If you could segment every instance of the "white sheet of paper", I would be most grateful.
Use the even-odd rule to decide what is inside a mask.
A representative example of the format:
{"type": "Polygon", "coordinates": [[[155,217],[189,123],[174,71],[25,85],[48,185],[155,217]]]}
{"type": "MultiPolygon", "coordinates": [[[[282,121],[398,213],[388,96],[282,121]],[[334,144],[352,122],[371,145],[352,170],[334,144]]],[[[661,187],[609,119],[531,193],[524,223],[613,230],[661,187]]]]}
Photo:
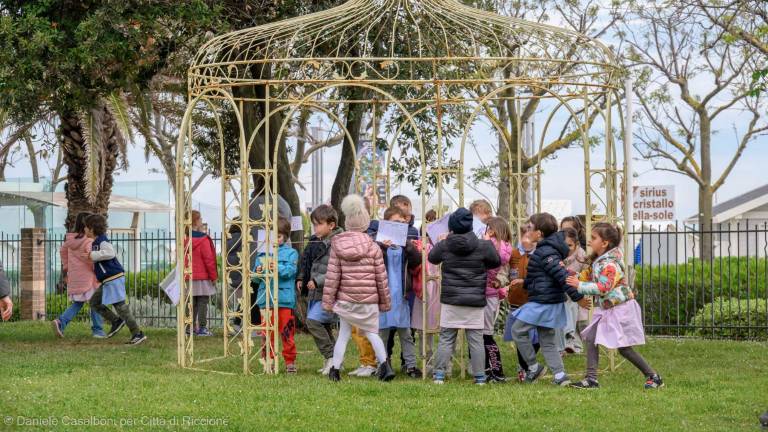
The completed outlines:
{"type": "Polygon", "coordinates": [[[172,271],[167,274],[165,278],[161,281],[159,285],[170,299],[173,305],[177,305],[179,301],[180,294],[179,289],[180,285],[180,281],[177,275],[176,267],[172,271]]]}
{"type": "Polygon", "coordinates": [[[477,218],[473,218],[473,231],[477,236],[477,237],[481,239],[484,237],[487,227],[487,225],[482,222],[477,218]]]}
{"type": "MultiPolygon", "coordinates": [[[[266,237],[266,230],[259,230],[257,234],[257,253],[262,254],[266,254],[272,251],[272,246],[265,241],[266,237]]],[[[276,238],[273,238],[272,241],[276,241],[276,238]]]]}
{"type": "Polygon", "coordinates": [[[301,216],[293,216],[291,219],[291,230],[294,231],[303,231],[303,221],[301,216]]]}
{"type": "Polygon", "coordinates": [[[433,245],[440,241],[440,237],[444,234],[449,233],[448,220],[449,222],[450,213],[445,215],[441,218],[433,222],[427,226],[426,231],[433,245]]]}
{"type": "Polygon", "coordinates": [[[404,223],[387,221],[380,221],[376,238],[376,242],[383,242],[389,240],[394,244],[405,247],[408,233],[408,224],[404,223]]]}

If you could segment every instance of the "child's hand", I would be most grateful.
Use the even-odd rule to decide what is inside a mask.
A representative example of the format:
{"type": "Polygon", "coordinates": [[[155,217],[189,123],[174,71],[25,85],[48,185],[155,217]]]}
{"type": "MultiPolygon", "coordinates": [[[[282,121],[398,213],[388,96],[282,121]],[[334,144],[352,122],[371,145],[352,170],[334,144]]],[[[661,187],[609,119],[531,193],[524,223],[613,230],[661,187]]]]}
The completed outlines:
{"type": "Polygon", "coordinates": [[[572,276],[568,276],[566,280],[566,284],[571,287],[578,289],[579,285],[579,280],[577,276],[576,276],[570,275],[572,276]]]}
{"type": "Polygon", "coordinates": [[[602,308],[605,309],[609,309],[613,307],[614,306],[612,302],[611,301],[606,299],[606,300],[603,301],[602,308]]]}
{"type": "Polygon", "coordinates": [[[263,273],[263,266],[260,265],[256,267],[256,273],[263,273]]]}
{"type": "Polygon", "coordinates": [[[268,263],[268,267],[271,271],[275,271],[276,267],[276,262],[274,261],[270,261],[269,265],[268,263]]]}
{"type": "Polygon", "coordinates": [[[513,286],[517,286],[525,284],[523,279],[516,279],[512,281],[510,285],[513,286]]]}
{"type": "Polygon", "coordinates": [[[498,297],[501,301],[502,300],[506,298],[508,294],[508,289],[505,287],[503,287],[499,289],[498,293],[498,297]]]}
{"type": "Polygon", "coordinates": [[[81,259],[90,261],[91,259],[91,257],[90,252],[84,252],[80,255],[81,259]]]}
{"type": "Polygon", "coordinates": [[[314,290],[316,289],[316,285],[314,281],[315,280],[310,280],[307,284],[308,291],[309,290],[314,290]]]}
{"type": "Polygon", "coordinates": [[[301,280],[297,280],[296,283],[296,288],[297,290],[301,290],[302,286],[302,282],[301,280]]]}
{"type": "Polygon", "coordinates": [[[582,299],[577,302],[579,306],[585,309],[591,309],[592,305],[591,297],[585,296],[582,299]]]}
{"type": "Polygon", "coordinates": [[[385,246],[387,248],[389,248],[393,245],[392,240],[386,240],[381,242],[381,244],[385,246]]]}
{"type": "Polygon", "coordinates": [[[448,237],[449,233],[445,233],[441,234],[438,238],[438,242],[439,241],[445,240],[448,237]]]}
{"type": "Polygon", "coordinates": [[[500,287],[500,285],[498,281],[497,280],[493,280],[492,282],[491,280],[491,286],[495,289],[499,289],[500,287]]]}

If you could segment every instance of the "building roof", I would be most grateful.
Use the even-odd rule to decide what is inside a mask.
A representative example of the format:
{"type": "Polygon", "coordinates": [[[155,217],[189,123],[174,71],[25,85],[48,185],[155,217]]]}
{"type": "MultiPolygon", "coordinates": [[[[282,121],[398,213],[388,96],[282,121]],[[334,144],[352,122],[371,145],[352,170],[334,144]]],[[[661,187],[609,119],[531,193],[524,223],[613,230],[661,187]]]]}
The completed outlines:
{"type": "MultiPolygon", "coordinates": [[[[67,207],[67,200],[64,192],[39,192],[17,191],[0,191],[0,206],[29,205],[67,207]]],[[[110,198],[109,210],[117,212],[142,213],[169,213],[173,211],[173,207],[161,203],[123,196],[113,194],[110,198]]]]}
{"type": "MultiPolygon", "coordinates": [[[[760,187],[713,206],[713,223],[720,223],[764,205],[768,203],[768,184],[760,187]]],[[[690,223],[698,220],[698,214],[689,217],[686,221],[690,223]]]]}

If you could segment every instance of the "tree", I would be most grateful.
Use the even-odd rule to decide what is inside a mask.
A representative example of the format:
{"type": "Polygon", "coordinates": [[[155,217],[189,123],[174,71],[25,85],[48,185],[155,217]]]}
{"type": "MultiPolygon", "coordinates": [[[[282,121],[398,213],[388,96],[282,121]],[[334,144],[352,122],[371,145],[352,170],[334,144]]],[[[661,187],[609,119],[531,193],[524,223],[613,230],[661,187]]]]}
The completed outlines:
{"type": "Polygon", "coordinates": [[[112,174],[121,158],[124,166],[127,141],[132,136],[125,106],[121,104],[123,93],[141,88],[168,63],[170,57],[212,24],[213,12],[202,0],[180,2],[154,1],[105,1],[37,0],[33,1],[4,1],[0,7],[0,50],[5,54],[0,60],[0,105],[17,124],[24,124],[47,113],[56,113],[60,120],[61,147],[67,170],[66,192],[68,201],[67,228],[72,224],[77,212],[90,211],[106,215],[112,186],[112,174]]]}
{"type": "MultiPolygon", "coordinates": [[[[700,227],[704,233],[712,230],[712,217],[713,195],[727,180],[749,143],[768,129],[763,115],[765,111],[764,99],[750,92],[751,75],[758,67],[755,47],[729,43],[707,31],[687,5],[671,7],[667,4],[654,3],[635,10],[624,27],[628,46],[625,54],[626,62],[633,68],[636,79],[635,95],[641,107],[636,135],[636,146],[642,157],[653,162],[656,169],[686,175],[698,184],[700,227]],[[713,138],[729,125],[725,113],[738,113],[745,123],[740,129],[733,125],[734,139],[723,135],[718,142],[731,144],[736,148],[718,176],[712,171],[713,138]]],[[[712,255],[712,236],[703,235],[700,243],[702,259],[709,260],[712,255]]]]}

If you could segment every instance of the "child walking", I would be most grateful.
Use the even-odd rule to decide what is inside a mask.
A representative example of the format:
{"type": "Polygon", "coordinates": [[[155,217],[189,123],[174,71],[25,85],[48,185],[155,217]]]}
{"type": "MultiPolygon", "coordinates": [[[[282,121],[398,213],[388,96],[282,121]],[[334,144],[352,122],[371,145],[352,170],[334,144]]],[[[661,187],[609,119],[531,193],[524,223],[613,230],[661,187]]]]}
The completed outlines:
{"type": "Polygon", "coordinates": [[[442,277],[440,331],[436,366],[433,377],[435,384],[444,384],[445,372],[452,355],[459,329],[465,329],[471,360],[472,370],[475,384],[484,385],[486,381],[485,368],[485,353],[483,345],[484,311],[486,304],[486,290],[488,270],[499,267],[501,263],[498,253],[490,241],[478,239],[472,230],[473,222],[472,212],[464,208],[459,208],[449,218],[449,229],[451,233],[431,250],[428,256],[429,262],[435,265],[442,264],[442,277]]]}
{"type": "MultiPolygon", "coordinates": [[[[566,305],[567,317],[567,325],[564,330],[564,345],[566,353],[579,353],[583,350],[583,345],[579,334],[586,326],[588,319],[589,310],[581,307],[569,298],[566,305]]],[[[580,244],[578,232],[574,228],[567,227],[562,230],[565,236],[565,240],[569,250],[569,254],[564,261],[565,268],[569,275],[580,275],[584,269],[588,267],[586,253],[580,244]]]]}
{"type": "Polygon", "coordinates": [[[336,313],[340,319],[340,329],[334,349],[333,362],[328,377],[333,381],[341,381],[340,372],[347,344],[351,336],[353,326],[358,327],[371,343],[379,363],[377,375],[381,381],[391,381],[395,375],[387,360],[386,348],[378,333],[379,329],[379,312],[385,312],[391,309],[391,303],[387,281],[387,275],[381,250],[366,232],[370,222],[370,216],[360,195],[348,195],[342,202],[341,207],[346,219],[345,224],[347,232],[336,235],[331,242],[330,255],[323,293],[322,307],[326,311],[336,313]]]}
{"type": "Polygon", "coordinates": [[[488,270],[485,293],[486,297],[486,305],[484,309],[484,322],[483,337],[485,352],[485,368],[488,381],[502,383],[507,381],[503,369],[501,355],[499,348],[494,339],[496,321],[499,313],[500,301],[506,297],[506,287],[509,282],[509,268],[507,264],[510,260],[512,253],[511,239],[509,226],[503,218],[497,217],[491,217],[486,222],[487,226],[485,239],[491,241],[497,252],[503,265],[499,267],[488,270]]]}
{"type": "MultiPolygon", "coordinates": [[[[286,366],[286,374],[297,374],[297,369],[295,364],[296,354],[296,346],[294,340],[295,329],[294,312],[296,305],[296,295],[294,287],[298,264],[298,253],[288,242],[291,231],[291,222],[284,218],[278,218],[278,251],[276,268],[278,281],[277,305],[270,302],[270,308],[278,307],[278,332],[280,336],[282,345],[282,353],[286,366]]],[[[257,304],[261,310],[265,310],[267,303],[266,283],[260,275],[264,273],[264,264],[267,254],[259,253],[254,266],[255,275],[253,280],[258,283],[257,304]]],[[[273,336],[268,331],[265,336],[270,346],[270,356],[274,358],[273,336]]],[[[262,315],[262,326],[273,319],[273,312],[262,315]]],[[[274,270],[274,260],[269,264],[274,270]]]]}
{"type": "MultiPolygon", "coordinates": [[[[57,336],[63,337],[65,328],[72,321],[82,308],[90,299],[98,288],[99,283],[95,276],[93,262],[89,259],[93,240],[85,236],[85,219],[91,214],[84,212],[78,214],[75,221],[74,232],[66,234],[65,240],[60,249],[60,253],[63,270],[66,275],[68,297],[72,303],[59,318],[52,321],[54,330],[57,336]]],[[[92,336],[96,338],[106,338],[102,326],[102,320],[99,314],[91,307],[90,312],[92,336]]]]}
{"type": "Polygon", "coordinates": [[[619,353],[641,371],[646,376],[645,389],[656,389],[664,386],[662,379],[640,354],[633,350],[632,346],[645,344],[645,340],[640,306],[634,298],[634,294],[628,283],[622,252],[619,246],[621,241],[621,231],[610,223],[596,223],[592,230],[589,244],[593,251],[588,261],[592,262],[592,281],[582,282],[575,276],[568,276],[567,281],[568,285],[577,289],[581,294],[599,296],[598,307],[593,313],[592,321],[582,333],[582,337],[587,347],[587,367],[585,379],[571,385],[577,388],[587,389],[598,388],[597,371],[599,360],[598,344],[610,349],[618,349],[619,353]]]}
{"type": "Polygon", "coordinates": [[[537,330],[542,352],[547,364],[551,368],[554,375],[553,383],[560,386],[567,386],[570,381],[564,369],[563,362],[558,350],[556,329],[563,329],[566,324],[565,302],[568,295],[583,306],[588,306],[588,299],[582,294],[566,285],[567,272],[561,262],[568,254],[568,248],[565,242],[563,233],[557,231],[558,227],[556,219],[549,213],[539,213],[530,217],[532,228],[531,235],[537,246],[529,261],[524,285],[528,294],[528,302],[513,313],[514,319],[510,331],[518,350],[528,366],[524,382],[532,383],[544,374],[546,367],[537,363],[536,354],[530,336],[530,330],[537,330]]]}
{"type": "MultiPolygon", "coordinates": [[[[411,330],[411,312],[406,295],[412,295],[412,278],[409,272],[421,265],[422,256],[410,240],[406,240],[406,247],[395,245],[390,241],[378,243],[381,248],[387,273],[389,291],[391,302],[391,309],[379,315],[379,323],[380,335],[384,341],[389,340],[390,334],[396,332],[400,339],[401,353],[407,375],[412,378],[422,378],[422,372],[417,366],[417,361],[415,345],[411,330]]],[[[384,220],[392,222],[407,223],[407,215],[400,207],[389,207],[384,214],[384,220]]],[[[391,365],[392,351],[387,347],[388,358],[391,365]]],[[[376,231],[370,232],[374,238],[376,231]]]]}
{"type": "Polygon", "coordinates": [[[306,292],[308,298],[307,321],[307,328],[325,361],[323,367],[317,371],[327,376],[331,368],[334,348],[336,341],[333,334],[332,325],[336,318],[333,313],[323,310],[322,305],[323,292],[331,249],[331,241],[337,235],[343,232],[342,228],[338,227],[338,214],[331,206],[323,204],[315,208],[310,215],[310,219],[313,226],[314,233],[311,237],[302,257],[302,273],[297,283],[302,292],[306,292]]]}
{"type": "Polygon", "coordinates": [[[215,247],[212,240],[204,230],[204,225],[199,211],[193,210],[191,214],[191,224],[192,230],[191,234],[192,250],[192,287],[193,305],[192,309],[194,330],[194,336],[207,337],[214,335],[207,327],[207,314],[211,296],[216,295],[216,280],[218,279],[215,247]]]}
{"type": "Polygon", "coordinates": [[[93,239],[90,255],[90,260],[94,262],[94,272],[100,285],[89,300],[90,307],[98,312],[103,318],[111,323],[111,328],[107,335],[108,339],[118,333],[126,324],[132,335],[131,339],[125,344],[136,345],[140,344],[147,339],[139,327],[126,302],[125,281],[124,269],[116,257],[115,250],[106,235],[107,225],[106,220],[102,215],[92,214],[85,219],[85,234],[88,238],[93,239]],[[115,312],[109,309],[109,305],[114,306],[115,312]]]}

